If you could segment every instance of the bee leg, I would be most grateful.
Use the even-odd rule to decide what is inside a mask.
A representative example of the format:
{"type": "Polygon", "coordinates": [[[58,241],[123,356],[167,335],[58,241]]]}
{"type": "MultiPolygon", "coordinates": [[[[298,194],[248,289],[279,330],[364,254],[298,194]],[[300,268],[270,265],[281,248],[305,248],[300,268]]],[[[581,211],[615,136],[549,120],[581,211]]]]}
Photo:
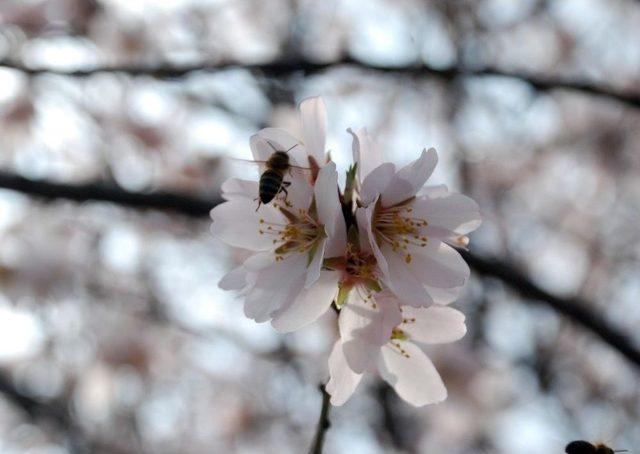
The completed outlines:
{"type": "Polygon", "coordinates": [[[262,203],[262,201],[258,199],[260,198],[258,197],[257,197],[252,200],[254,201],[258,201],[258,205],[255,211],[257,212],[260,207],[262,203]]]}
{"type": "Polygon", "coordinates": [[[288,196],[288,192],[286,188],[288,188],[291,184],[291,182],[283,181],[281,186],[280,190],[285,193],[285,196],[284,201],[286,206],[290,207],[293,205],[287,200],[288,196]]]}

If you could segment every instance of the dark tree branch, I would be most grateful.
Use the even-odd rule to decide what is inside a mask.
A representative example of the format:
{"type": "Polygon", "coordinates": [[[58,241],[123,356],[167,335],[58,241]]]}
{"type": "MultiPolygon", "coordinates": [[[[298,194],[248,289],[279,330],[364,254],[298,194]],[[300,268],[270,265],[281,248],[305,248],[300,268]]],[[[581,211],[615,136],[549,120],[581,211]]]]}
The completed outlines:
{"type": "Polygon", "coordinates": [[[310,454],[322,454],[323,450],[325,435],[330,426],[329,416],[330,404],[330,396],[327,392],[323,384],[319,388],[322,394],[322,404],[315,436],[309,451],[310,454]]]}
{"type": "MultiPolygon", "coordinates": [[[[503,282],[527,300],[540,302],[545,304],[564,316],[595,334],[603,341],[619,352],[640,369],[640,351],[627,336],[621,333],[592,310],[593,305],[587,301],[577,298],[563,298],[546,291],[535,284],[513,264],[497,259],[484,258],[466,251],[460,251],[473,270],[482,275],[495,278],[503,282]]],[[[134,193],[100,183],[93,184],[71,185],[32,180],[6,172],[0,172],[0,188],[6,188],[41,197],[48,200],[55,199],[68,199],[78,201],[96,200],[109,202],[130,207],[168,210],[194,217],[207,217],[210,210],[221,200],[215,197],[209,200],[200,197],[164,192],[146,193],[134,193]]]]}
{"type": "Polygon", "coordinates": [[[12,61],[0,61],[0,67],[11,68],[33,76],[48,74],[84,78],[99,73],[112,73],[133,76],[147,76],[160,79],[175,79],[182,78],[196,72],[212,73],[233,68],[241,68],[260,73],[266,76],[280,78],[297,74],[306,75],[320,73],[341,66],[350,66],[370,71],[414,77],[433,77],[449,81],[455,80],[461,77],[483,77],[490,76],[514,78],[526,82],[538,91],[545,91],[564,89],[615,100],[631,107],[640,108],[640,93],[624,92],[583,80],[578,80],[513,71],[507,71],[492,67],[475,68],[453,67],[443,69],[431,67],[423,64],[397,67],[371,64],[350,58],[344,58],[340,60],[327,63],[316,63],[305,60],[295,60],[274,62],[261,64],[244,64],[228,62],[179,66],[164,65],[150,66],[100,66],[76,70],[62,70],[40,67],[28,67],[12,61]]]}
{"type": "Polygon", "coordinates": [[[167,192],[161,192],[139,193],[127,191],[113,185],[98,183],[79,184],[75,185],[39,180],[33,180],[8,172],[0,171],[0,187],[48,199],[65,199],[80,202],[93,200],[104,201],[135,208],[141,208],[176,211],[189,216],[197,217],[206,216],[213,206],[221,202],[219,198],[206,199],[198,197],[167,192]]]}
{"type": "Polygon", "coordinates": [[[621,333],[593,310],[593,305],[587,301],[576,297],[570,298],[563,298],[544,290],[534,283],[513,264],[493,258],[484,258],[467,251],[459,250],[463,257],[474,271],[484,276],[494,278],[501,281],[521,296],[527,301],[543,303],[574,322],[589,330],[620,353],[636,366],[640,368],[640,350],[633,343],[629,337],[621,333]]]}
{"type": "Polygon", "coordinates": [[[116,454],[126,454],[123,450],[115,446],[108,445],[88,438],[76,424],[68,406],[68,402],[63,400],[40,400],[19,389],[5,372],[0,370],[0,394],[15,407],[23,411],[28,418],[35,423],[45,422],[63,433],[67,439],[69,451],[74,454],[88,454],[98,452],[110,452],[116,454]]]}

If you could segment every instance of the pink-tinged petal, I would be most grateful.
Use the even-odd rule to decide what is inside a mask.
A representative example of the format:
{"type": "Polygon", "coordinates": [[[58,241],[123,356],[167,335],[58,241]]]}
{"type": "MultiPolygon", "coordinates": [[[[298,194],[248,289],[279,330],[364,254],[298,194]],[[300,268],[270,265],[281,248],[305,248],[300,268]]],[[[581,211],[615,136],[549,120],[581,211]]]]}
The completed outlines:
{"type": "Polygon", "coordinates": [[[376,295],[375,299],[363,299],[357,290],[353,290],[347,303],[340,311],[339,323],[341,335],[343,342],[343,351],[349,365],[355,372],[362,373],[375,368],[380,349],[391,337],[392,329],[401,323],[402,317],[398,307],[398,301],[393,294],[385,295],[384,293],[376,295]]]}
{"type": "Polygon", "coordinates": [[[413,205],[415,217],[426,219],[429,225],[426,232],[429,237],[438,237],[442,238],[449,237],[453,235],[464,235],[474,230],[480,226],[481,222],[480,209],[476,202],[470,198],[460,194],[450,193],[446,195],[436,198],[423,197],[416,200],[413,205]]]}
{"type": "Polygon", "coordinates": [[[421,406],[440,402],[447,398],[447,392],[441,378],[431,360],[416,346],[410,342],[394,341],[398,343],[403,350],[402,354],[397,347],[387,344],[381,350],[381,359],[379,363],[379,373],[384,380],[391,385],[402,399],[415,406],[421,406]]]}
{"type": "Polygon", "coordinates": [[[371,252],[376,259],[379,268],[384,276],[388,277],[389,273],[388,264],[386,259],[379,247],[372,232],[372,218],[375,204],[373,204],[365,208],[358,208],[356,211],[356,217],[358,225],[360,244],[362,250],[371,252]]]}
{"type": "Polygon", "coordinates": [[[407,267],[412,274],[423,284],[435,287],[446,288],[459,287],[465,284],[470,275],[470,271],[468,265],[457,251],[450,246],[444,243],[438,243],[434,241],[425,248],[415,248],[412,252],[412,261],[407,267]]]}
{"type": "Polygon", "coordinates": [[[416,268],[415,263],[407,264],[403,256],[393,251],[391,247],[385,244],[382,248],[382,253],[386,259],[388,267],[388,272],[386,275],[387,284],[390,288],[398,297],[402,301],[403,305],[407,305],[415,307],[426,307],[430,305],[434,302],[424,286],[423,280],[418,278],[415,274],[416,268]]]}
{"type": "Polygon", "coordinates": [[[326,239],[322,239],[318,244],[317,248],[315,252],[312,260],[309,264],[307,268],[306,278],[305,283],[305,289],[311,287],[318,279],[320,277],[322,265],[325,254],[326,243],[326,239]]]}
{"type": "Polygon", "coordinates": [[[328,236],[334,235],[335,221],[337,216],[341,215],[341,208],[338,196],[338,176],[334,162],[330,162],[320,169],[315,185],[314,190],[318,220],[323,225],[328,236]]]}
{"type": "Polygon", "coordinates": [[[358,289],[353,289],[350,294],[347,302],[340,311],[339,320],[339,325],[340,333],[343,344],[343,353],[351,369],[358,373],[362,373],[368,370],[375,368],[376,361],[380,351],[381,343],[373,342],[366,337],[371,336],[372,332],[367,332],[367,328],[374,323],[375,318],[379,317],[378,310],[373,306],[373,302],[370,300],[365,301],[361,296],[358,289]]]}
{"type": "Polygon", "coordinates": [[[394,177],[395,171],[395,165],[391,163],[384,163],[374,169],[367,175],[362,183],[360,193],[361,204],[364,206],[373,205],[379,196],[383,193],[394,177]]]}
{"type": "Polygon", "coordinates": [[[276,312],[292,304],[303,289],[304,284],[306,257],[300,254],[296,254],[255,272],[255,282],[250,291],[246,294],[244,310],[246,316],[258,322],[264,322],[273,317],[276,312]]]}
{"type": "Polygon", "coordinates": [[[440,344],[453,342],[462,338],[466,333],[465,317],[463,313],[452,308],[439,306],[432,306],[428,308],[421,308],[403,307],[402,317],[407,321],[402,324],[401,329],[408,334],[411,341],[420,344],[440,344]]]}
{"type": "Polygon", "coordinates": [[[341,406],[349,399],[357,387],[363,375],[354,372],[350,369],[343,355],[341,342],[338,340],[334,345],[328,361],[330,375],[330,379],[326,386],[326,390],[331,396],[331,404],[335,406],[341,406]]]}
{"type": "Polygon", "coordinates": [[[334,222],[333,234],[326,240],[325,255],[326,258],[337,257],[343,256],[345,253],[347,240],[346,236],[346,224],[343,216],[339,213],[334,222]]]}
{"type": "Polygon", "coordinates": [[[318,164],[322,165],[325,161],[326,114],[326,110],[324,102],[321,97],[312,97],[302,101],[300,105],[304,142],[308,153],[315,158],[318,164]]]}
{"type": "Polygon", "coordinates": [[[247,270],[244,266],[240,266],[235,268],[222,277],[218,284],[218,287],[224,290],[239,290],[243,288],[247,285],[247,270]]]}
{"type": "Polygon", "coordinates": [[[257,201],[255,201],[259,194],[258,182],[256,181],[245,180],[236,178],[229,178],[221,185],[222,197],[226,200],[231,200],[235,198],[243,198],[248,199],[255,203],[257,208],[257,201]]]}
{"type": "MultiPolygon", "coordinates": [[[[304,167],[308,166],[307,152],[302,142],[285,130],[280,128],[265,128],[256,133],[263,139],[280,146],[278,149],[282,151],[288,151],[291,158],[291,164],[304,167]]],[[[270,148],[272,153],[273,149],[270,148]]]]}
{"type": "Polygon", "coordinates": [[[276,261],[275,257],[275,253],[272,251],[267,251],[265,252],[259,252],[254,254],[250,256],[243,262],[242,266],[249,272],[256,272],[261,270],[267,267],[272,265],[276,261]]]}
{"type": "Polygon", "coordinates": [[[398,171],[382,195],[382,205],[386,207],[394,205],[406,200],[416,195],[426,182],[433,172],[438,160],[436,150],[432,148],[428,150],[424,150],[418,159],[398,171]]]}
{"type": "Polygon", "coordinates": [[[318,279],[310,288],[303,290],[293,303],[289,306],[277,313],[272,321],[272,326],[280,332],[292,332],[312,323],[326,312],[337,295],[338,287],[339,273],[335,271],[323,271],[318,279]]]}
{"type": "Polygon", "coordinates": [[[445,184],[436,185],[428,186],[423,187],[417,194],[418,197],[424,196],[432,198],[436,198],[445,196],[449,194],[448,188],[445,184]]]}
{"type": "Polygon", "coordinates": [[[442,305],[447,305],[457,300],[465,287],[464,285],[456,287],[448,288],[441,288],[425,285],[426,290],[434,301],[435,304],[442,305]]]}
{"type": "MultiPolygon", "coordinates": [[[[276,150],[286,150],[287,148],[283,147],[278,141],[271,139],[267,139],[258,133],[252,135],[250,138],[250,147],[255,161],[264,164],[276,150]]],[[[264,166],[260,168],[264,170],[264,166]]]]}
{"type": "Polygon", "coordinates": [[[289,187],[285,188],[287,193],[283,191],[279,198],[286,196],[287,201],[293,206],[289,208],[295,212],[299,210],[307,211],[311,203],[313,196],[313,188],[309,183],[308,177],[299,170],[292,169],[292,171],[284,176],[284,181],[291,183],[289,187]]]}
{"type": "Polygon", "coordinates": [[[275,222],[280,223],[284,222],[284,216],[271,207],[265,205],[256,213],[256,203],[248,199],[239,198],[221,204],[213,208],[210,215],[212,219],[211,232],[224,242],[232,246],[255,251],[267,250],[273,247],[272,236],[259,233],[262,228],[261,219],[267,222],[275,222]]]}
{"type": "Polygon", "coordinates": [[[364,127],[355,133],[349,128],[347,132],[352,135],[353,139],[352,143],[353,161],[358,164],[357,172],[359,181],[363,181],[367,175],[384,162],[383,154],[379,148],[375,143],[364,127]]]}

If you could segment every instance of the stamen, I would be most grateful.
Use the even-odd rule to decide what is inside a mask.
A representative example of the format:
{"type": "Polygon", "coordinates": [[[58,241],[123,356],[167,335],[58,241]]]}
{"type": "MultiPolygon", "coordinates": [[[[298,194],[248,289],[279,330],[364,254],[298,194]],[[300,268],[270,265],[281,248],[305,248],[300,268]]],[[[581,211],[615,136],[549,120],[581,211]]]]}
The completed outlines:
{"type": "Polygon", "coordinates": [[[264,219],[259,219],[259,228],[258,230],[260,235],[270,235],[274,236],[272,243],[275,247],[276,257],[276,261],[280,261],[284,260],[284,256],[290,252],[297,252],[304,253],[310,251],[324,234],[324,229],[304,210],[299,210],[297,216],[284,208],[279,207],[289,222],[285,223],[271,222],[264,219]]]}
{"type": "Polygon", "coordinates": [[[409,252],[409,246],[425,247],[428,242],[428,238],[422,230],[428,226],[428,222],[424,219],[413,216],[413,208],[405,205],[399,205],[386,208],[378,208],[374,214],[373,225],[374,232],[378,241],[389,244],[394,252],[397,252],[403,255],[407,264],[411,263],[413,257],[409,252]]]}

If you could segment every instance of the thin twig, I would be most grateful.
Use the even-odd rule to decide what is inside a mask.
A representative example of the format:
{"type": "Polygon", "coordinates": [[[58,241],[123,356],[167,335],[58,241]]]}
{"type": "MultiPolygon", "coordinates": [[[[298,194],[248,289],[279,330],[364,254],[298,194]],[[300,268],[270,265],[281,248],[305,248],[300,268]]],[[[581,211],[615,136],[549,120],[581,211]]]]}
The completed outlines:
{"type": "Polygon", "coordinates": [[[330,426],[329,416],[330,404],[330,396],[327,392],[323,384],[319,388],[322,394],[322,404],[317,426],[315,437],[309,451],[310,454],[322,454],[323,450],[325,435],[330,426]]]}
{"type": "Polygon", "coordinates": [[[184,66],[166,65],[142,66],[125,65],[117,66],[95,66],[83,69],[69,70],[41,67],[28,67],[16,62],[8,60],[0,61],[0,67],[11,68],[32,76],[37,76],[47,74],[83,78],[100,73],[112,73],[133,76],[145,76],[161,79],[179,79],[197,72],[213,73],[229,69],[244,69],[277,78],[287,77],[296,74],[307,75],[319,73],[342,66],[350,66],[369,71],[414,77],[433,77],[449,81],[464,77],[504,77],[517,79],[526,82],[536,90],[544,92],[559,89],[565,89],[615,100],[631,107],[640,108],[640,93],[626,92],[610,87],[584,80],[580,80],[515,71],[510,71],[488,66],[477,68],[469,68],[458,66],[446,68],[437,68],[422,64],[403,66],[386,66],[367,63],[351,58],[344,58],[340,60],[324,63],[319,63],[306,60],[295,60],[279,61],[261,64],[245,64],[234,62],[204,63],[184,66]]]}
{"type": "MultiPolygon", "coordinates": [[[[578,298],[563,298],[543,290],[513,264],[496,258],[484,258],[466,251],[460,252],[473,270],[482,275],[497,278],[526,298],[525,301],[539,302],[545,304],[564,316],[595,334],[603,341],[627,358],[631,363],[640,369],[640,351],[627,336],[621,333],[617,328],[606,321],[591,308],[595,306],[588,301],[578,298]]],[[[135,193],[101,183],[77,185],[70,185],[32,180],[7,172],[0,172],[0,187],[42,197],[47,200],[56,199],[68,199],[77,201],[96,200],[139,208],[171,210],[188,216],[200,218],[208,216],[209,211],[219,202],[219,198],[213,198],[209,201],[200,197],[166,192],[148,193],[135,193]]]]}

